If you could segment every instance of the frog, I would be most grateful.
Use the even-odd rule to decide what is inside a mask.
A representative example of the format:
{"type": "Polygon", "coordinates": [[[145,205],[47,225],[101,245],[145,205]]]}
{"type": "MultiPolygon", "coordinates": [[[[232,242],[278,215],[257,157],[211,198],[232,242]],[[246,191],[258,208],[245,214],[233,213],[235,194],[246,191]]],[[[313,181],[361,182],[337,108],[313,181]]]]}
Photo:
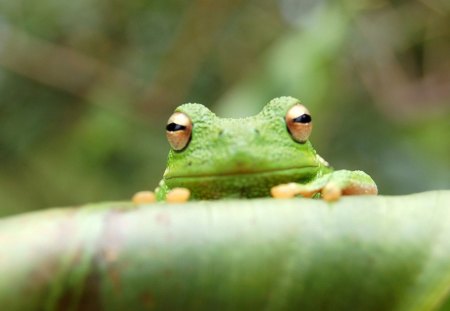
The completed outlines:
{"type": "Polygon", "coordinates": [[[257,115],[241,118],[220,118],[205,106],[197,103],[187,103],[177,107],[166,124],[166,136],[171,148],[169,152],[166,169],[155,192],[146,192],[136,196],[134,201],[154,201],[182,202],[194,200],[247,199],[269,197],[280,199],[299,197],[316,198],[334,202],[344,195],[374,195],[378,193],[377,185],[369,175],[359,170],[336,170],[316,152],[309,139],[312,131],[312,115],[299,99],[287,96],[272,99],[257,115]]]}

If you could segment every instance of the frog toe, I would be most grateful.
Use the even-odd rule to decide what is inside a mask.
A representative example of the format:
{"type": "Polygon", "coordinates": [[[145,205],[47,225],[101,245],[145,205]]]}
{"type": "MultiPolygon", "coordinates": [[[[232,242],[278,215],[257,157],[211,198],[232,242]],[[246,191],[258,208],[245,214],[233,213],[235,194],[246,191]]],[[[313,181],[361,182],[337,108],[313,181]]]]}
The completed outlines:
{"type": "Polygon", "coordinates": [[[339,200],[342,195],[342,189],[336,183],[330,182],[328,182],[321,191],[321,195],[324,200],[330,202],[339,200]]]}
{"type": "Polygon", "coordinates": [[[314,196],[318,191],[315,188],[304,185],[303,185],[296,183],[289,183],[287,184],[281,184],[271,188],[271,193],[272,197],[277,198],[291,198],[297,195],[301,195],[303,197],[310,198],[314,196]]]}
{"type": "Polygon", "coordinates": [[[190,197],[191,194],[189,189],[185,188],[173,188],[167,193],[166,198],[166,202],[171,203],[183,203],[188,201],[190,197]]]}
{"type": "Polygon", "coordinates": [[[282,184],[272,187],[270,193],[271,191],[271,196],[274,198],[281,199],[292,198],[296,195],[295,188],[295,183],[290,183],[286,184],[282,184]]]}
{"type": "Polygon", "coordinates": [[[378,194],[378,190],[376,185],[374,184],[353,184],[343,189],[343,194],[346,195],[376,195],[378,194]]]}
{"type": "Polygon", "coordinates": [[[156,202],[156,197],[154,192],[150,191],[142,191],[135,193],[132,198],[132,202],[136,205],[147,204],[156,202]]]}

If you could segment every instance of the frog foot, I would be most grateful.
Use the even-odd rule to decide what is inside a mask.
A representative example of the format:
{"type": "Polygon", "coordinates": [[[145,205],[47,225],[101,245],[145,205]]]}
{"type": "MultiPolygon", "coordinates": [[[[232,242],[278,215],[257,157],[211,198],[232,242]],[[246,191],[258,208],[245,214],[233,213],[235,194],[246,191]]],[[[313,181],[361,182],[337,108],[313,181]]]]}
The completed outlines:
{"type": "Polygon", "coordinates": [[[288,183],[286,184],[282,184],[275,186],[271,188],[271,196],[274,198],[292,198],[296,196],[297,195],[301,195],[301,196],[310,198],[314,196],[314,195],[319,191],[315,189],[311,189],[307,186],[296,183],[288,183]]]}
{"type": "Polygon", "coordinates": [[[132,202],[136,205],[147,204],[156,202],[156,197],[153,191],[140,191],[133,195],[132,200],[132,202]]]}
{"type": "Polygon", "coordinates": [[[335,201],[339,199],[342,195],[342,189],[335,183],[329,181],[321,190],[320,188],[312,189],[308,186],[294,183],[283,184],[276,186],[271,189],[271,193],[272,197],[277,198],[292,198],[297,195],[301,195],[302,197],[311,198],[318,193],[320,193],[322,198],[327,201],[335,201]]]}
{"type": "Polygon", "coordinates": [[[336,183],[331,181],[327,183],[321,188],[312,188],[305,185],[298,184],[294,183],[282,184],[275,186],[271,188],[271,196],[274,198],[281,199],[292,198],[299,195],[306,198],[311,198],[320,192],[320,196],[325,200],[330,202],[339,200],[342,195],[374,194],[377,194],[376,189],[363,187],[362,188],[354,185],[350,187],[346,188],[342,188],[336,183]]]}
{"type": "Polygon", "coordinates": [[[282,184],[271,188],[271,195],[275,198],[291,198],[297,195],[310,198],[319,193],[322,198],[327,201],[336,201],[343,195],[376,195],[378,192],[376,184],[373,181],[368,175],[361,171],[356,171],[340,170],[323,176],[309,183],[305,184],[294,183],[282,184]]]}
{"type": "Polygon", "coordinates": [[[171,203],[183,203],[188,201],[190,196],[190,190],[186,188],[173,188],[167,193],[166,198],[166,202],[171,203]]]}
{"type": "Polygon", "coordinates": [[[330,181],[321,189],[321,197],[325,200],[330,202],[339,200],[342,195],[375,195],[378,193],[376,185],[361,184],[355,183],[350,183],[345,186],[342,186],[337,183],[330,181]]]}

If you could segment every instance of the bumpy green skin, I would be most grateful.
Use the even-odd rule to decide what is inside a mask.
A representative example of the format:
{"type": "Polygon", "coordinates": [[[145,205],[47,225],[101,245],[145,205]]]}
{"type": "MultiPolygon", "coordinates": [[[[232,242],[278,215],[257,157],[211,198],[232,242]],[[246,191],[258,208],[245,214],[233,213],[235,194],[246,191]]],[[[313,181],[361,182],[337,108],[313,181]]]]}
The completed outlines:
{"type": "Polygon", "coordinates": [[[292,139],[285,122],[285,115],[289,109],[301,101],[291,97],[280,97],[269,102],[259,114],[251,117],[236,119],[218,117],[203,105],[190,103],[179,106],[176,111],[184,113],[190,117],[193,125],[191,140],[185,149],[179,151],[171,150],[168,159],[167,168],[156,192],[158,201],[164,200],[168,191],[176,187],[183,187],[191,190],[191,199],[251,198],[270,196],[270,189],[274,186],[285,183],[296,182],[311,190],[322,188],[331,180],[337,185],[343,188],[351,184],[371,188],[376,187],[372,179],[362,171],[333,171],[331,167],[317,154],[309,141],[299,143],[292,139]]]}

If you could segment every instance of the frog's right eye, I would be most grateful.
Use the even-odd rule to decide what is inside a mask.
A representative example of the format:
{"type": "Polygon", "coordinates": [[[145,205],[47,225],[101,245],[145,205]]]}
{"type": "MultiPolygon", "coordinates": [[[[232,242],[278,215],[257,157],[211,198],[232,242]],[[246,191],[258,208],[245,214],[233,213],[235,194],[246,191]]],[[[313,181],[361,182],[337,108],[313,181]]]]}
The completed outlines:
{"type": "Polygon", "coordinates": [[[189,143],[191,138],[192,128],[192,123],[189,117],[185,114],[181,112],[175,112],[169,119],[166,126],[166,135],[169,143],[174,150],[179,151],[185,148],[189,143]]]}
{"type": "Polygon", "coordinates": [[[306,142],[310,135],[312,130],[312,118],[307,108],[300,104],[296,104],[290,108],[286,114],[285,119],[288,130],[294,140],[298,142],[302,143],[306,142]]]}

